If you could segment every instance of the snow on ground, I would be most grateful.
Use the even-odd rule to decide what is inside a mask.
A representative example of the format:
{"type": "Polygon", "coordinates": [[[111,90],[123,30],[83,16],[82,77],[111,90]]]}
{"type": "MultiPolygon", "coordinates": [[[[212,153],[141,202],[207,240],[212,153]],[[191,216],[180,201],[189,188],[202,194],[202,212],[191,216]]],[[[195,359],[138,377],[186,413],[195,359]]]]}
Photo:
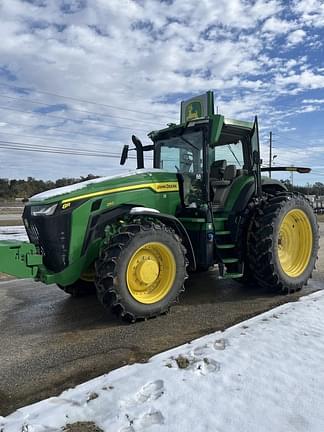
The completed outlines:
{"type": "Polygon", "coordinates": [[[21,409],[5,418],[0,418],[0,431],[5,432],[48,432],[59,431],[65,424],[80,421],[93,421],[105,432],[159,432],[199,432],[261,432],[265,431],[288,432],[298,431],[311,432],[324,432],[324,292],[320,291],[295,302],[286,304],[221,332],[214,333],[153,357],[148,363],[129,365],[68,390],[60,395],[21,409]]]}
{"type": "Polygon", "coordinates": [[[24,226],[0,226],[0,240],[11,240],[28,241],[28,239],[25,228],[24,226]]]}

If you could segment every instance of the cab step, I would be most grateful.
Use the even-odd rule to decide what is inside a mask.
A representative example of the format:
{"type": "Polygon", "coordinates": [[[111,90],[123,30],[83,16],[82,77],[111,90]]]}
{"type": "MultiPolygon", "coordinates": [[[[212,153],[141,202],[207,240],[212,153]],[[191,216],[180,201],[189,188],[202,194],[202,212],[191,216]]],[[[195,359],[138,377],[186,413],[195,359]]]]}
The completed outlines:
{"type": "Polygon", "coordinates": [[[235,248],[235,244],[217,244],[217,248],[220,249],[228,249],[235,248]]]}
{"type": "Polygon", "coordinates": [[[243,277],[243,273],[226,273],[222,276],[219,277],[222,279],[235,279],[243,277]]]}
{"type": "Polygon", "coordinates": [[[231,231],[225,230],[221,231],[215,231],[215,234],[218,235],[227,235],[231,234],[231,231]]]}
{"type": "Polygon", "coordinates": [[[225,264],[229,264],[238,263],[239,261],[239,259],[237,258],[223,258],[222,261],[225,264]]]}

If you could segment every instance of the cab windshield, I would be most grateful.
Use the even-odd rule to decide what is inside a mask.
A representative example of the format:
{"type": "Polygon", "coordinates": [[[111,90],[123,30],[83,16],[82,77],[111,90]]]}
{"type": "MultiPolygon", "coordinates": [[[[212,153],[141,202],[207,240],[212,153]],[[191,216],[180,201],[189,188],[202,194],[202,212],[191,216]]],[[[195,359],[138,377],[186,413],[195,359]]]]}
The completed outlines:
{"type": "Polygon", "coordinates": [[[226,160],[227,165],[235,165],[237,169],[243,168],[244,164],[243,146],[241,141],[237,141],[230,144],[223,145],[215,147],[215,159],[220,160],[226,160]]]}
{"type": "Polygon", "coordinates": [[[184,201],[186,205],[195,207],[199,205],[202,201],[203,163],[203,140],[204,138],[202,130],[194,131],[186,131],[181,135],[166,138],[155,141],[155,166],[165,170],[182,174],[184,191],[184,201]]]}
{"type": "Polygon", "coordinates": [[[178,136],[156,141],[155,145],[157,156],[157,163],[159,167],[168,171],[177,172],[184,174],[188,174],[202,176],[203,170],[203,134],[201,130],[200,131],[188,132],[178,136]]]}

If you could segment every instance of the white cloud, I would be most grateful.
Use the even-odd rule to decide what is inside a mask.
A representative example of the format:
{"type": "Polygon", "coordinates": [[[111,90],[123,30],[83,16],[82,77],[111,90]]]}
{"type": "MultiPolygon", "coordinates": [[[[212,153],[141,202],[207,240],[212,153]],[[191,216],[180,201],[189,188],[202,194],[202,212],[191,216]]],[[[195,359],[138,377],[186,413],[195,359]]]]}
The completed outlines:
{"type": "MultiPolygon", "coordinates": [[[[323,88],[323,74],[305,55],[304,40],[317,36],[310,29],[296,2],[292,4],[296,15],[292,15],[289,7],[279,0],[220,0],[215,8],[214,0],[161,2],[157,0],[114,0],[72,1],[46,2],[42,8],[37,3],[15,0],[3,0],[0,4],[1,23],[0,30],[0,61],[17,79],[14,84],[36,90],[24,97],[46,103],[66,103],[64,111],[51,114],[69,117],[66,121],[39,114],[17,113],[0,109],[2,123],[9,123],[0,131],[29,135],[47,135],[52,138],[72,139],[76,147],[119,152],[122,144],[127,143],[133,130],[143,137],[148,131],[162,127],[169,121],[177,121],[179,116],[178,100],[187,95],[213,89],[217,100],[226,115],[251,119],[256,112],[264,119],[264,127],[281,121],[274,106],[277,97],[283,95],[297,95],[305,91],[323,88]],[[112,106],[91,105],[78,101],[37,93],[37,89],[112,106]],[[123,118],[104,117],[73,111],[73,109],[84,109],[123,118]],[[302,49],[299,55],[290,55],[289,48],[298,43],[302,49]],[[287,46],[276,45],[277,36],[287,37],[287,46]],[[111,108],[113,105],[135,111],[129,112],[111,108]]],[[[98,173],[105,173],[107,162],[94,159],[78,158],[78,164],[64,160],[71,169],[71,175],[82,174],[95,164],[98,173]]],[[[44,176],[53,169],[64,171],[54,155],[43,170],[42,164],[23,164],[21,173],[38,172],[44,176]]],[[[35,109],[37,105],[2,99],[0,94],[0,105],[27,110],[35,109]]],[[[16,92],[0,86],[0,93],[17,96],[16,92]]],[[[307,14],[313,16],[315,1],[308,5],[307,14]]],[[[6,75],[0,70],[0,82],[6,82],[6,75]]]]}
{"type": "Polygon", "coordinates": [[[287,37],[287,41],[289,45],[295,45],[301,43],[306,35],[306,32],[303,30],[301,28],[290,33],[287,37]]]}
{"type": "Polygon", "coordinates": [[[263,31],[277,34],[286,33],[295,27],[295,23],[293,21],[289,21],[282,19],[277,18],[275,17],[271,17],[264,23],[263,27],[263,31]]]}
{"type": "Polygon", "coordinates": [[[275,79],[275,86],[282,91],[285,90],[288,92],[296,89],[298,93],[304,90],[309,89],[320,89],[324,88],[324,74],[319,74],[308,69],[303,71],[300,73],[295,73],[287,75],[282,75],[278,74],[275,79]]]}
{"type": "Polygon", "coordinates": [[[306,25],[317,27],[324,27],[324,4],[322,0],[294,0],[292,8],[294,12],[298,14],[302,22],[306,25]]]}
{"type": "Polygon", "coordinates": [[[324,98],[322,99],[304,99],[302,102],[306,104],[324,104],[324,98]]]}

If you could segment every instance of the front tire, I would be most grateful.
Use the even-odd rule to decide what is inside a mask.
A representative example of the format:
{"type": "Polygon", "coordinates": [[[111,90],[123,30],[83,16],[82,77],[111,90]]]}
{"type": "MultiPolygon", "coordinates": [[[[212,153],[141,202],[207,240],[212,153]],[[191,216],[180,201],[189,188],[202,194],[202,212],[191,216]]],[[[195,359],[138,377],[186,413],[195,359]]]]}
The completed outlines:
{"type": "Polygon", "coordinates": [[[101,251],[100,256],[96,263],[96,278],[97,296],[105,308],[111,310],[125,320],[133,322],[139,319],[154,317],[167,311],[172,304],[177,301],[179,295],[184,289],[184,282],[187,277],[186,267],[187,267],[186,251],[180,239],[172,229],[162,224],[145,222],[141,224],[130,224],[122,227],[119,233],[111,238],[108,244],[104,245],[101,251]]]}
{"type": "Polygon", "coordinates": [[[267,198],[257,210],[253,221],[248,248],[249,265],[258,284],[268,289],[289,293],[299,290],[305,285],[312,274],[316,262],[319,245],[319,233],[317,221],[312,209],[308,202],[302,195],[280,192],[275,195],[267,198]]]}

